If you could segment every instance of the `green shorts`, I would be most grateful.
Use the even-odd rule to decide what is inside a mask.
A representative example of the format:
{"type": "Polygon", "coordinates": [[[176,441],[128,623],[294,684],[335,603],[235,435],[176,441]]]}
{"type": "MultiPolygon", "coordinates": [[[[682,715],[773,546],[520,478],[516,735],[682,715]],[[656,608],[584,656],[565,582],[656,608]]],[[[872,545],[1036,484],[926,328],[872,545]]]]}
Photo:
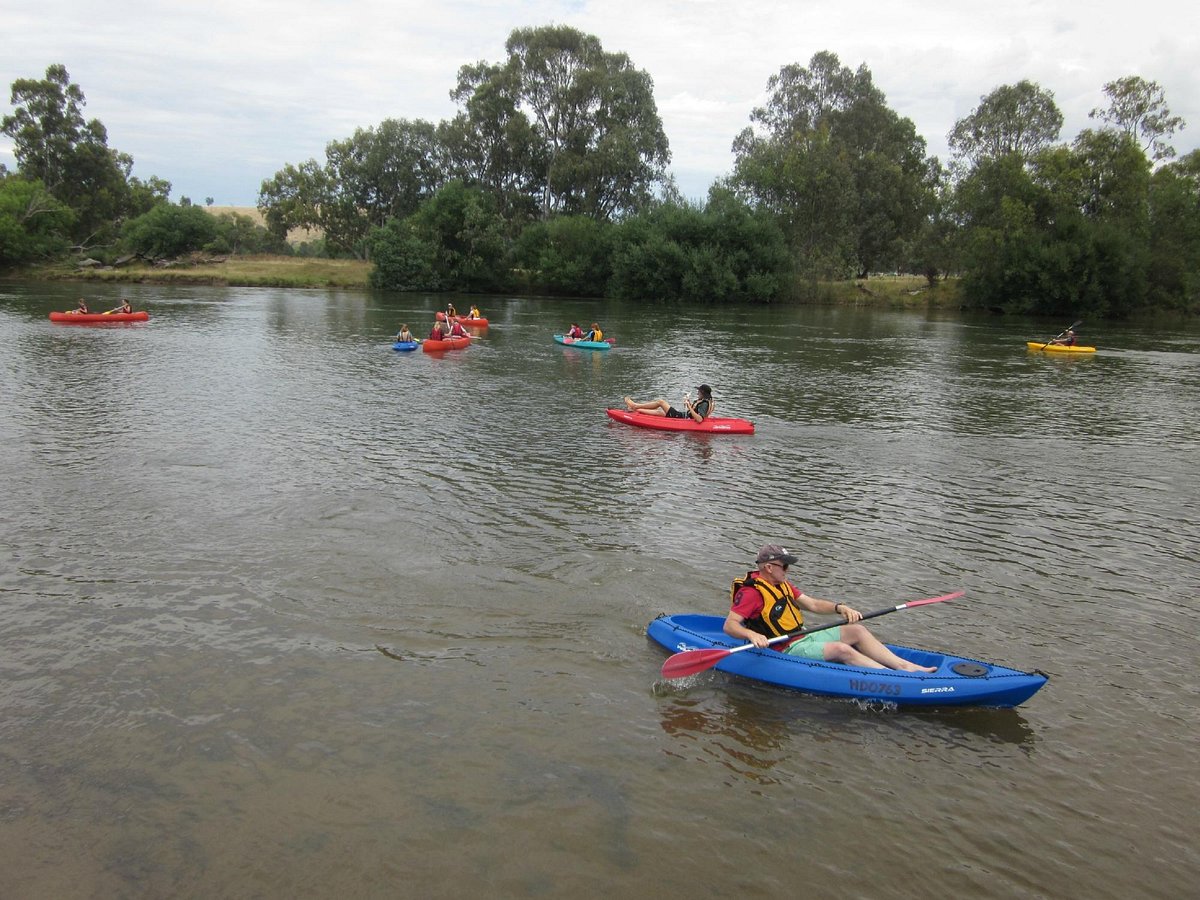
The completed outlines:
{"type": "Polygon", "coordinates": [[[788,646],[784,652],[788,654],[808,659],[819,660],[824,660],[824,646],[830,642],[840,640],[840,626],[815,632],[788,646]]]}

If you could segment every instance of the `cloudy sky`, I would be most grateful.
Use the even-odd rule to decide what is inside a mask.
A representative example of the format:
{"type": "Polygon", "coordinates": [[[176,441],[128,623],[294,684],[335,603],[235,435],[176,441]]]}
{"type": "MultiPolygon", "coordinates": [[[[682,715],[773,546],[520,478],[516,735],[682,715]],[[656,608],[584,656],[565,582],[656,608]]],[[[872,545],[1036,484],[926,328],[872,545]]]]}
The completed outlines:
{"type": "MultiPolygon", "coordinates": [[[[1173,139],[1181,154],[1200,147],[1200,14],[1188,2],[1146,9],[1115,0],[987,0],[839,0],[423,0],[170,0],[6,0],[0,7],[0,115],[10,112],[9,89],[15,78],[42,78],[48,65],[62,63],[87,97],[85,116],[105,123],[111,147],[131,155],[140,178],[156,175],[173,183],[172,200],[213,198],[217,205],[254,206],[261,182],[289,163],[324,158],[325,145],[392,117],[441,121],[457,111],[449,96],[461,64],[504,60],[504,42],[514,27],[566,24],[598,37],[607,51],[625,53],[654,79],[656,102],[673,153],[672,169],[684,194],[702,199],[714,179],[730,172],[732,140],[765,97],[766,80],[787,63],[807,64],[815,52],[829,50],[851,69],[865,63],[894,111],[911,119],[933,153],[947,160],[946,133],[995,87],[1028,78],[1053,93],[1065,117],[1064,140],[1089,126],[1088,111],[1105,103],[1103,83],[1132,74],[1161,83],[1172,112],[1191,124],[1173,139]]],[[[15,169],[9,138],[0,135],[0,162],[15,169]]]]}

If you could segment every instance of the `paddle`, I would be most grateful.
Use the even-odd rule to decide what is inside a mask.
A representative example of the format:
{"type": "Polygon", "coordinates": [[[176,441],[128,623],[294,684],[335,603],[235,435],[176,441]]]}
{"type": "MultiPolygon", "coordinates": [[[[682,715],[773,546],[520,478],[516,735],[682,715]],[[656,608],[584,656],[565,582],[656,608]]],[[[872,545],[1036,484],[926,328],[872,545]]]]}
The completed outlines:
{"type": "Polygon", "coordinates": [[[1052,343],[1056,341],[1069,331],[1072,331],[1078,327],[1083,323],[1083,320],[1079,320],[1066,328],[1052,339],[1044,344],[1038,349],[1043,350],[1052,343]]]}
{"type": "MultiPolygon", "coordinates": [[[[706,648],[681,651],[669,657],[663,665],[661,671],[662,676],[669,679],[684,677],[704,671],[714,666],[723,659],[734,653],[754,648],[755,644],[749,643],[733,648],[706,648]]],[[[909,608],[952,600],[962,596],[965,592],[960,590],[942,596],[906,602],[862,615],[862,620],[873,618],[909,608]]],[[[772,644],[818,631],[840,626],[849,623],[846,617],[834,622],[806,628],[772,638],[767,643],[772,644]]]]}

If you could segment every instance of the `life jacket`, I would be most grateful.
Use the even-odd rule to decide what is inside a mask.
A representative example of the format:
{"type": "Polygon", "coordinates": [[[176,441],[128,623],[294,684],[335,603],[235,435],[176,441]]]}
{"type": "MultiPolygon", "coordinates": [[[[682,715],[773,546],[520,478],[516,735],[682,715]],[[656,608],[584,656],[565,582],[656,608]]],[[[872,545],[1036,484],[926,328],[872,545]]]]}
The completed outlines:
{"type": "Polygon", "coordinates": [[[755,579],[753,572],[748,572],[745,577],[733,580],[731,590],[731,602],[742,587],[755,587],[763,597],[763,607],[758,617],[744,620],[743,626],[769,637],[774,637],[803,628],[803,613],[801,608],[793,602],[797,596],[791,585],[785,582],[777,586],[755,579]]]}
{"type": "Polygon", "coordinates": [[[434,326],[429,336],[428,340],[436,341],[440,341],[445,339],[442,331],[434,326]]]}
{"type": "Polygon", "coordinates": [[[713,403],[711,399],[706,398],[702,398],[692,405],[693,411],[703,419],[707,419],[711,415],[713,403]]]}
{"type": "Polygon", "coordinates": [[[592,330],[591,334],[589,335],[588,339],[592,341],[599,342],[603,340],[603,334],[602,330],[597,328],[592,330]]]}

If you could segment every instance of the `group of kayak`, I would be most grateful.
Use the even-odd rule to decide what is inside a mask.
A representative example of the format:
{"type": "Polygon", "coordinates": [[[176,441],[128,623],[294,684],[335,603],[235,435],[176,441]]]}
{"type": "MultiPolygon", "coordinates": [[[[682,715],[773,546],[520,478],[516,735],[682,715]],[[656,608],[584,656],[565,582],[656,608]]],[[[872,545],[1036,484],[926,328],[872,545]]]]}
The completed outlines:
{"type": "Polygon", "coordinates": [[[459,315],[452,304],[448,304],[446,311],[438,311],[428,337],[422,340],[414,337],[406,323],[402,325],[393,343],[393,349],[399,352],[415,351],[419,346],[426,353],[435,353],[462,349],[469,346],[472,336],[465,328],[486,328],[489,324],[488,318],[482,316],[477,306],[472,306],[468,314],[464,316],[459,315]]]}

